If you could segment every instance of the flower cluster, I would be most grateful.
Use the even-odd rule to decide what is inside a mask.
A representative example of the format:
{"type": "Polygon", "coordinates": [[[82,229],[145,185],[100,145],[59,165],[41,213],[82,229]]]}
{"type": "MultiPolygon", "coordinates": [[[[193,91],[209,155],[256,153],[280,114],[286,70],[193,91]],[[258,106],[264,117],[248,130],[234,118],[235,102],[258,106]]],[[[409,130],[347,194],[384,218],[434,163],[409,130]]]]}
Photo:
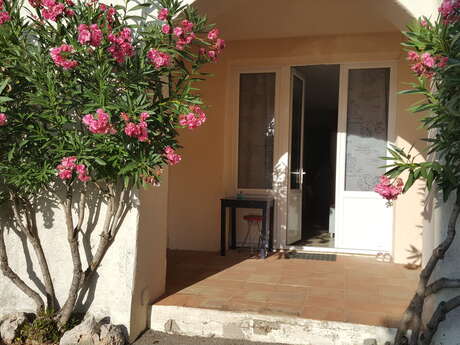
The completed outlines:
{"type": "Polygon", "coordinates": [[[7,22],[11,19],[9,13],[7,11],[3,11],[3,9],[4,5],[3,0],[0,0],[0,25],[1,25],[7,22]]]}
{"type": "Polygon", "coordinates": [[[209,32],[207,37],[213,43],[211,48],[208,51],[204,48],[200,48],[199,53],[203,56],[207,56],[210,60],[215,62],[222,51],[225,47],[226,45],[225,40],[219,38],[220,33],[218,29],[216,28],[215,28],[210,31],[209,32]]]}
{"type": "Polygon", "coordinates": [[[424,53],[420,55],[414,51],[409,51],[407,59],[414,64],[411,66],[411,70],[417,74],[417,75],[422,76],[427,78],[431,78],[435,73],[434,68],[442,68],[446,66],[448,61],[448,57],[433,56],[429,53],[424,53]]]}
{"type": "Polygon", "coordinates": [[[147,54],[147,57],[154,66],[158,69],[160,68],[169,66],[171,63],[171,57],[169,54],[159,51],[155,49],[150,49],[147,54]]]}
{"type": "Polygon", "coordinates": [[[179,116],[179,124],[182,126],[187,127],[190,129],[194,129],[202,125],[206,120],[206,116],[205,114],[199,106],[195,105],[191,106],[190,107],[191,112],[179,116]]]}
{"type": "Polygon", "coordinates": [[[99,4],[99,8],[101,11],[106,13],[106,19],[109,23],[113,23],[115,19],[116,9],[112,6],[107,7],[107,5],[103,4],[99,4]]]}
{"type": "Polygon", "coordinates": [[[164,150],[166,158],[168,159],[168,163],[171,165],[173,165],[178,164],[181,160],[182,159],[181,155],[177,154],[173,148],[169,146],[167,146],[164,150]]]}
{"type": "MultiPolygon", "coordinates": [[[[186,45],[190,44],[197,37],[193,31],[194,24],[190,21],[186,19],[181,21],[180,25],[171,30],[171,27],[168,23],[163,24],[161,31],[165,34],[171,34],[171,31],[176,38],[176,48],[179,50],[184,50],[186,45]]],[[[158,18],[159,20],[164,21],[168,20],[169,16],[169,9],[164,8],[159,11],[158,18]]]]}
{"type": "Polygon", "coordinates": [[[2,113],[0,113],[0,126],[4,126],[6,125],[8,120],[6,114],[2,113]]]}
{"type": "Polygon", "coordinates": [[[163,8],[159,11],[158,18],[159,20],[164,21],[168,19],[169,14],[169,10],[167,8],[163,8]]]}
{"type": "Polygon", "coordinates": [[[90,180],[86,166],[83,164],[76,164],[77,158],[74,156],[68,156],[70,157],[65,157],[61,160],[61,164],[57,166],[58,173],[58,177],[63,180],[68,180],[72,178],[74,170],[76,171],[78,179],[83,182],[86,182],[90,180]]]}
{"type": "Polygon", "coordinates": [[[109,52],[115,60],[119,63],[123,63],[126,57],[134,56],[134,49],[132,45],[132,34],[131,29],[125,27],[117,34],[112,34],[112,33],[108,35],[108,40],[112,43],[108,49],[109,52]]]}
{"type": "Polygon", "coordinates": [[[193,29],[194,24],[185,18],[181,23],[181,26],[178,26],[173,29],[173,33],[177,38],[176,44],[176,48],[179,50],[184,50],[185,46],[191,43],[196,37],[195,33],[192,31],[193,29]]]}
{"type": "Polygon", "coordinates": [[[380,195],[388,201],[387,205],[391,206],[391,201],[396,200],[398,196],[402,193],[404,183],[401,178],[397,178],[393,183],[390,180],[387,176],[381,176],[379,182],[373,190],[380,195]]]}
{"type": "Polygon", "coordinates": [[[51,48],[50,53],[51,57],[55,64],[67,70],[67,69],[71,69],[77,66],[78,62],[74,60],[68,59],[68,56],[74,52],[74,48],[71,45],[63,44],[59,47],[51,48]]]}
{"type": "Polygon", "coordinates": [[[100,45],[103,38],[103,34],[97,24],[88,25],[84,24],[80,24],[78,27],[78,40],[81,45],[88,44],[95,47],[101,46],[100,45]]]}
{"type": "Polygon", "coordinates": [[[439,12],[441,15],[445,24],[454,23],[460,21],[460,0],[444,0],[439,8],[439,12]]]}
{"type": "Polygon", "coordinates": [[[148,113],[144,112],[140,114],[140,118],[139,123],[135,123],[130,121],[129,116],[125,113],[121,113],[121,117],[125,122],[125,126],[124,131],[126,135],[137,138],[141,142],[149,142],[147,124],[146,120],[151,116],[148,113]]]}
{"type": "Polygon", "coordinates": [[[105,113],[103,109],[96,109],[97,119],[91,114],[86,115],[82,118],[82,122],[87,126],[89,131],[96,134],[115,134],[117,130],[115,130],[110,122],[110,116],[106,113],[105,113]]]}
{"type": "MultiPolygon", "coordinates": [[[[45,19],[49,20],[56,21],[63,15],[70,17],[76,13],[72,9],[68,8],[64,3],[58,2],[54,0],[45,0],[41,1],[33,0],[31,3],[33,7],[37,7],[42,6],[41,14],[45,19]]],[[[67,6],[72,6],[75,4],[70,0],[66,0],[67,6]]]]}

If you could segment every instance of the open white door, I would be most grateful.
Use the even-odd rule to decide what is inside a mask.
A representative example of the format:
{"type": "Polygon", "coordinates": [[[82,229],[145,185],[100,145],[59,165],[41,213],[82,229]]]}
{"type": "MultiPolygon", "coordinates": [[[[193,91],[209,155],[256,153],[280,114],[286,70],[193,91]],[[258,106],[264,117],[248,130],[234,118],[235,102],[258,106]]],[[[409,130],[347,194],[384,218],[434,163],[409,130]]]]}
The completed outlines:
{"type": "Polygon", "coordinates": [[[379,178],[385,171],[381,166],[385,163],[380,157],[386,156],[389,138],[392,138],[394,90],[394,68],[390,65],[341,65],[340,91],[337,154],[336,203],[337,207],[336,230],[336,248],[375,252],[391,252],[392,248],[393,220],[393,209],[385,206],[385,201],[373,190],[379,178]]]}
{"type": "Polygon", "coordinates": [[[290,161],[289,167],[290,171],[288,197],[288,210],[287,233],[287,244],[290,245],[302,239],[302,194],[303,176],[305,173],[303,170],[303,156],[304,110],[305,82],[304,78],[293,70],[291,72],[291,130],[290,161]]]}

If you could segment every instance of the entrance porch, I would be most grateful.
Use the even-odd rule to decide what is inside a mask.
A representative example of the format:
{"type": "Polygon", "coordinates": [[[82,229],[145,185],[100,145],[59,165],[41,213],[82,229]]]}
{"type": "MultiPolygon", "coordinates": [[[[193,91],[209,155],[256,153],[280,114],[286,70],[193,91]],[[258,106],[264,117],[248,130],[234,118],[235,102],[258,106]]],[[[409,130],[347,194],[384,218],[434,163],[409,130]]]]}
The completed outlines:
{"type": "MultiPolygon", "coordinates": [[[[337,255],[333,261],[285,258],[282,253],[277,253],[264,260],[252,258],[245,252],[231,251],[223,258],[218,253],[186,251],[169,251],[166,293],[154,304],[151,317],[154,324],[156,316],[156,307],[181,307],[274,316],[279,317],[289,317],[394,328],[399,320],[413,293],[419,271],[409,269],[402,265],[377,261],[374,257],[337,255]]],[[[163,330],[175,331],[173,327],[163,330]]],[[[180,317],[174,321],[180,323],[180,317]]]]}

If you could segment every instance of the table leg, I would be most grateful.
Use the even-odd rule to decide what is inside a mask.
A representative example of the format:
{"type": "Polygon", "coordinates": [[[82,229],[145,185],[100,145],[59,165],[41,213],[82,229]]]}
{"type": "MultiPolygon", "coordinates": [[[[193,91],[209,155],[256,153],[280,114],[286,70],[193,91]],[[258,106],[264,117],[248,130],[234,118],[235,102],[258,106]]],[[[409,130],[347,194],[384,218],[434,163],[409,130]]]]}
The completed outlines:
{"type": "Polygon", "coordinates": [[[273,252],[274,242],[274,208],[272,205],[270,208],[270,214],[269,219],[270,223],[269,228],[269,251],[272,252],[273,252]]]}
{"type": "Polygon", "coordinates": [[[226,247],[227,243],[226,242],[226,207],[225,207],[221,205],[221,256],[225,256],[226,252],[226,247]]]}
{"type": "Polygon", "coordinates": [[[262,211],[262,228],[261,230],[263,234],[263,238],[261,252],[261,258],[265,258],[267,255],[268,240],[267,223],[268,225],[267,219],[267,215],[268,217],[266,206],[262,211]]]}
{"type": "Polygon", "coordinates": [[[237,208],[233,207],[231,209],[231,232],[232,236],[231,241],[231,247],[232,249],[236,249],[236,209],[237,208]]]}

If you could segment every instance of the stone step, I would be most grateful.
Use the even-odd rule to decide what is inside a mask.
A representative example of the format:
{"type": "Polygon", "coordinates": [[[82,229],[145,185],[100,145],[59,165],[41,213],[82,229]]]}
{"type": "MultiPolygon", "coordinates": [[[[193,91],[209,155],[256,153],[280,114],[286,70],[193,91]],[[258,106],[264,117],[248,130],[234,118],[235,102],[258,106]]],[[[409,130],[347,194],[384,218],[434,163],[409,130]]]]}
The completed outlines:
{"type": "Polygon", "coordinates": [[[341,322],[315,320],[296,317],[276,315],[267,315],[258,313],[226,311],[165,305],[152,305],[150,328],[155,331],[188,336],[211,337],[233,339],[271,343],[278,343],[298,345],[360,345],[371,339],[375,339],[377,345],[382,345],[393,339],[396,330],[391,328],[341,322]]]}

